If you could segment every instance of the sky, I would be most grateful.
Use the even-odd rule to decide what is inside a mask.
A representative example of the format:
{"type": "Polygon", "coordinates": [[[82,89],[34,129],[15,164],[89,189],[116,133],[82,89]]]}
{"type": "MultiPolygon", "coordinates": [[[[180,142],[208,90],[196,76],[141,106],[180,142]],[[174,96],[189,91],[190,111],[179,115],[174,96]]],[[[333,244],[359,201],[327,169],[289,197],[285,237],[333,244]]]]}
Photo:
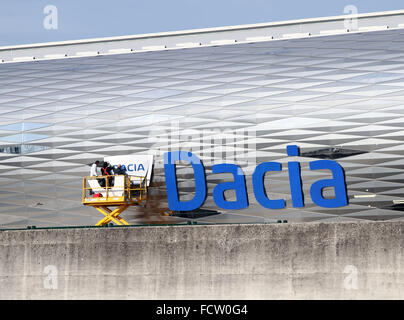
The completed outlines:
{"type": "Polygon", "coordinates": [[[129,35],[148,33],[214,27],[279,21],[297,19],[342,15],[346,6],[352,5],[356,7],[359,13],[396,10],[404,9],[404,0],[331,0],[229,0],[77,0],[0,0],[0,46],[56,41],[84,39],[102,37],[129,35]]]}

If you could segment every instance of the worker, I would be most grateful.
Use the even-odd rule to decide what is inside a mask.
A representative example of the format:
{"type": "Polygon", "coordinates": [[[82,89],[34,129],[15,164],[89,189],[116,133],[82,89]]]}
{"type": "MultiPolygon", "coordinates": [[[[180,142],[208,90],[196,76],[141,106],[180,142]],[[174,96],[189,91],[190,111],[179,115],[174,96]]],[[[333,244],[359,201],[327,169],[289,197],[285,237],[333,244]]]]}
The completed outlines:
{"type": "Polygon", "coordinates": [[[126,175],[126,171],[122,166],[121,164],[117,164],[119,165],[113,169],[115,175],[126,175]]]}
{"type": "MultiPolygon", "coordinates": [[[[90,172],[90,176],[98,176],[97,167],[99,166],[99,162],[98,160],[96,161],[91,165],[90,172]]],[[[94,195],[92,194],[94,193],[92,189],[89,190],[90,195],[94,195]]]]}
{"type": "Polygon", "coordinates": [[[98,160],[94,162],[91,167],[90,172],[90,176],[98,176],[97,167],[99,166],[99,162],[98,160]]]}
{"type": "MultiPolygon", "coordinates": [[[[111,178],[112,172],[112,168],[108,162],[104,162],[102,167],[101,170],[103,176],[107,176],[108,178],[108,184],[110,188],[112,185],[112,176],[111,178]]],[[[105,180],[107,179],[103,179],[104,183],[103,183],[102,187],[105,187],[105,180]]]]}

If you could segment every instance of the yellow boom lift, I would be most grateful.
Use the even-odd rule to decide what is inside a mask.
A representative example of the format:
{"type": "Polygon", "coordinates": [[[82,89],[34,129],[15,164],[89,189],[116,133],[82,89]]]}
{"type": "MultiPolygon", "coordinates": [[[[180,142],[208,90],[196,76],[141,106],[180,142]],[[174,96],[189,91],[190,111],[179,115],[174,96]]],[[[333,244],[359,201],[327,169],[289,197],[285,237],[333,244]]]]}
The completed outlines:
{"type": "Polygon", "coordinates": [[[111,222],[111,221],[118,225],[130,225],[119,215],[131,206],[140,205],[142,202],[147,200],[147,180],[143,177],[130,177],[123,175],[115,175],[113,176],[87,176],[83,178],[83,205],[92,206],[105,216],[95,224],[98,226],[102,226],[111,222]]]}

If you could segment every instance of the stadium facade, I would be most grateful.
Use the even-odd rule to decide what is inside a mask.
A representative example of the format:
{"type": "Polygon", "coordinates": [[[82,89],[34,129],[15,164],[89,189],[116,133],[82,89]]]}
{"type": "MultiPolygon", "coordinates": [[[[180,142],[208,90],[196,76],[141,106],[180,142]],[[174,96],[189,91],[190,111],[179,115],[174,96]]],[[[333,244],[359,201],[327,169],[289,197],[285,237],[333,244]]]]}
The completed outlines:
{"type": "MultiPolygon", "coordinates": [[[[132,209],[131,223],[164,221],[170,223],[193,219],[206,222],[260,222],[282,220],[293,222],[379,220],[404,219],[404,11],[378,13],[230,27],[0,48],[0,227],[91,225],[100,219],[93,209],[82,206],[82,177],[90,173],[88,164],[108,156],[138,154],[155,156],[150,202],[147,208],[132,209]],[[206,171],[207,197],[199,211],[159,216],[168,209],[163,163],[164,152],[177,150],[189,151],[202,160],[206,171]],[[344,170],[348,204],[337,208],[327,208],[316,205],[310,197],[310,187],[317,180],[330,178],[327,170],[310,170],[310,163],[320,159],[330,159],[339,163],[344,170]],[[240,210],[222,210],[211,198],[214,186],[233,179],[231,174],[212,174],[212,165],[232,162],[243,168],[248,196],[248,207],[240,210]],[[263,162],[277,162],[283,165],[282,171],[272,173],[265,180],[265,188],[272,199],[285,199],[286,205],[283,209],[265,209],[255,200],[251,177],[256,167],[263,162]],[[292,204],[287,164],[291,159],[285,151],[290,144],[300,147],[300,156],[292,158],[300,163],[305,206],[296,208],[292,204]]],[[[192,199],[195,185],[192,166],[182,163],[177,165],[177,179],[181,199],[192,199]]],[[[332,199],[334,190],[326,188],[323,195],[332,199]]],[[[227,199],[235,200],[235,192],[226,192],[227,199]]]]}

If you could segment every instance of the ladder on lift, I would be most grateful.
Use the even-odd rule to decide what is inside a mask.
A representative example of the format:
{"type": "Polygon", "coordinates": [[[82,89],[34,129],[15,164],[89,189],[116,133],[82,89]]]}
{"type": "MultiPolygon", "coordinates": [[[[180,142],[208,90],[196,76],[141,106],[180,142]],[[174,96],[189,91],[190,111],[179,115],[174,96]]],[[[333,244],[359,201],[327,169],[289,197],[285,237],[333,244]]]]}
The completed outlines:
{"type": "Polygon", "coordinates": [[[83,178],[83,196],[82,201],[83,205],[92,206],[105,216],[95,224],[98,226],[102,226],[111,222],[111,221],[118,225],[129,225],[129,223],[120,216],[125,210],[132,206],[136,206],[147,200],[147,180],[143,177],[130,177],[123,175],[115,175],[111,176],[87,176],[83,178]]]}

